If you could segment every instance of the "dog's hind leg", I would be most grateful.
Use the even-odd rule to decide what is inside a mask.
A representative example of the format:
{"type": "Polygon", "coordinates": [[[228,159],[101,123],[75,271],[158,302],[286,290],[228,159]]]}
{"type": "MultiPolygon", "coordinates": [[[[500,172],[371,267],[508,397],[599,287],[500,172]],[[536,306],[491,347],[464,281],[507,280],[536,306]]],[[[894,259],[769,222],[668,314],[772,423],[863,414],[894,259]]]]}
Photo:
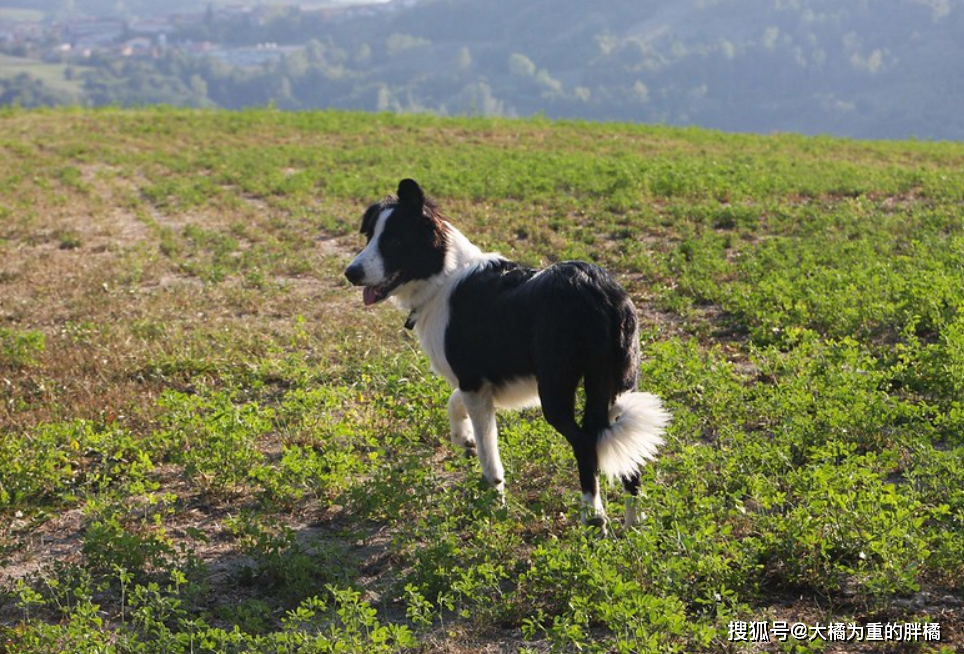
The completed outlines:
{"type": "Polygon", "coordinates": [[[583,504],[582,519],[588,525],[598,527],[605,536],[607,532],[607,520],[600,492],[598,476],[598,462],[595,442],[575,420],[575,386],[565,387],[556,380],[548,380],[541,376],[539,390],[544,415],[548,423],[563,435],[571,445],[577,462],[583,504]]]}
{"type": "Polygon", "coordinates": [[[597,457],[594,444],[582,444],[573,447],[576,456],[582,493],[583,509],[583,520],[587,525],[599,528],[603,536],[607,534],[608,517],[605,512],[600,492],[597,465],[597,457]]]}
{"type": "Polygon", "coordinates": [[[448,402],[448,414],[451,431],[451,441],[454,446],[463,448],[466,456],[474,456],[476,452],[476,441],[472,425],[462,397],[462,391],[457,389],[452,392],[448,402]]]}
{"type": "Polygon", "coordinates": [[[497,428],[493,396],[488,389],[482,389],[478,391],[460,391],[461,400],[475,433],[477,452],[485,479],[502,495],[504,495],[504,469],[501,461],[497,437],[497,428]]]}
{"type": "Polygon", "coordinates": [[[631,477],[623,477],[622,482],[627,494],[625,502],[624,527],[629,528],[634,527],[644,515],[639,510],[638,503],[638,495],[641,482],[641,473],[637,472],[631,477]]]}

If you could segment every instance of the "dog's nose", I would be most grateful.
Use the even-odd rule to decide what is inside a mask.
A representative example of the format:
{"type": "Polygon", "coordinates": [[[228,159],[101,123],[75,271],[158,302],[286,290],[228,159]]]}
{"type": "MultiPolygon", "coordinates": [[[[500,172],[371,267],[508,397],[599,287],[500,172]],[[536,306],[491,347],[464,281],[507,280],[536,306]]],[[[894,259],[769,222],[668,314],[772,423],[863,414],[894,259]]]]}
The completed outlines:
{"type": "Polygon", "coordinates": [[[359,285],[364,276],[364,271],[362,266],[356,263],[353,263],[346,268],[345,273],[346,278],[354,285],[359,285]]]}

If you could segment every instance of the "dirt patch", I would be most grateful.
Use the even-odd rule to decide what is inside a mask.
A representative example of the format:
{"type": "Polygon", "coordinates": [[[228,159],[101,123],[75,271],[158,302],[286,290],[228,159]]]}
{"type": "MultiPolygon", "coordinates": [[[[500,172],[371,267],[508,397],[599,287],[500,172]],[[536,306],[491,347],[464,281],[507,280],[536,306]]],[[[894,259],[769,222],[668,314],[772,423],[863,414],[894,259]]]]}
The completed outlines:
{"type": "Polygon", "coordinates": [[[70,509],[38,524],[34,524],[21,514],[15,514],[14,519],[5,531],[4,540],[14,537],[21,541],[21,549],[0,568],[0,577],[10,581],[24,578],[36,573],[56,562],[76,562],[80,559],[84,521],[82,509],[70,509]]]}

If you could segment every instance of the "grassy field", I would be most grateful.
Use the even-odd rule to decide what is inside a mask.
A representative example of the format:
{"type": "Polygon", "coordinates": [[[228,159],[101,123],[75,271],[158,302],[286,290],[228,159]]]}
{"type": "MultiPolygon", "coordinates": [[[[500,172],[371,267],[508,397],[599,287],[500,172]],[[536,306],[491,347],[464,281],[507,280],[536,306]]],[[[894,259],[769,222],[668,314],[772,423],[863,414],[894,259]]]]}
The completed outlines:
{"type": "MultiPolygon", "coordinates": [[[[958,652],[964,648],[964,145],[742,135],[640,126],[351,114],[110,109],[0,112],[0,653],[301,652],[958,652]],[[660,458],[642,476],[642,527],[603,539],[580,525],[575,462],[564,441],[533,412],[500,415],[509,506],[482,485],[480,470],[448,445],[445,385],[433,375],[393,308],[366,309],[341,272],[361,240],[356,228],[365,205],[392,190],[404,175],[417,178],[461,229],[480,245],[535,265],[577,257],[612,268],[638,304],[642,322],[642,387],[662,395],[676,416],[660,458]],[[852,624],[871,639],[842,641],[827,627],[852,624]],[[782,623],[804,625],[807,637],[778,640],[782,623]],[[766,623],[771,642],[757,642],[766,623]]],[[[609,514],[621,518],[621,493],[609,487],[609,514]]]]}

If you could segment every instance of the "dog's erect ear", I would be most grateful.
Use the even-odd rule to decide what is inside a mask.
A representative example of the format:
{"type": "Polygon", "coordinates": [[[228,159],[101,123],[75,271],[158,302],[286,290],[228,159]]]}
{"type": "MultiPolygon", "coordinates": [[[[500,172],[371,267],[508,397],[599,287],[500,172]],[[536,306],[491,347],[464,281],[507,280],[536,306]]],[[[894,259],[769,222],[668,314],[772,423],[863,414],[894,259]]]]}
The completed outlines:
{"type": "Polygon", "coordinates": [[[400,204],[407,205],[421,211],[424,205],[425,197],[423,192],[418,183],[411,179],[402,179],[399,184],[397,195],[400,204]]]}

